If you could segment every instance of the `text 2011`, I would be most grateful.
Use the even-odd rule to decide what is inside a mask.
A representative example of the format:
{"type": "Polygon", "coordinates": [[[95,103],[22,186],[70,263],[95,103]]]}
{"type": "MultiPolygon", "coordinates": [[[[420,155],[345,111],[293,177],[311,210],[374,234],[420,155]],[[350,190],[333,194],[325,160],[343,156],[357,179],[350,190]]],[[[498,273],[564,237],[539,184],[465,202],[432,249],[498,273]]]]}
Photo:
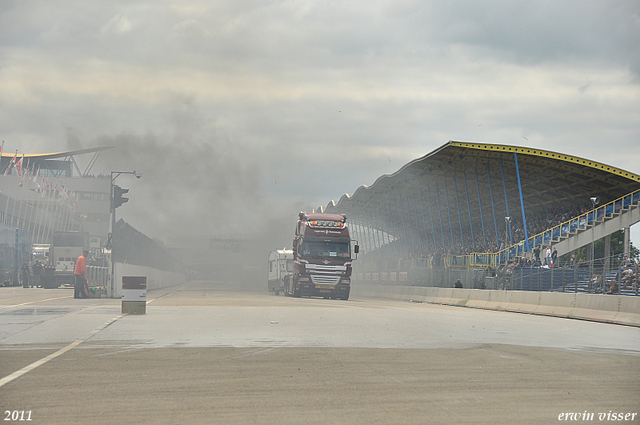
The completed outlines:
{"type": "Polygon", "coordinates": [[[22,411],[17,410],[11,411],[8,410],[4,412],[6,416],[5,415],[4,421],[31,421],[31,411],[26,411],[22,410],[22,411]]]}

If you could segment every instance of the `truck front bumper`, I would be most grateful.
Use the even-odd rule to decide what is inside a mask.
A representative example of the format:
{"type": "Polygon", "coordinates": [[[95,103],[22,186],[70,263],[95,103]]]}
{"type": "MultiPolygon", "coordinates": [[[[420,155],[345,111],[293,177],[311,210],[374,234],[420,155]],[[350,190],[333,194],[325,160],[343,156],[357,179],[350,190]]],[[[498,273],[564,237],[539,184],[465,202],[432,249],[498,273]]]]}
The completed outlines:
{"type": "Polygon", "coordinates": [[[320,284],[314,284],[310,282],[298,282],[298,291],[301,296],[312,296],[328,298],[343,299],[348,299],[350,291],[350,284],[338,284],[334,285],[320,284]]]}

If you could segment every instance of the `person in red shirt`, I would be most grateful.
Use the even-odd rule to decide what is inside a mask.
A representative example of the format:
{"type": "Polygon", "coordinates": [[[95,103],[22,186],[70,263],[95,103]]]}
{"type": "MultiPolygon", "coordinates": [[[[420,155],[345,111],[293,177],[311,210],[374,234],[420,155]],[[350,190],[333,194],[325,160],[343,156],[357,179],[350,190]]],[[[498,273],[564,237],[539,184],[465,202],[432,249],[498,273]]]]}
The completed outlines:
{"type": "Polygon", "coordinates": [[[82,255],[78,258],[75,269],[74,274],[74,298],[88,298],[88,295],[85,291],[86,260],[89,253],[85,250],[82,255]]]}

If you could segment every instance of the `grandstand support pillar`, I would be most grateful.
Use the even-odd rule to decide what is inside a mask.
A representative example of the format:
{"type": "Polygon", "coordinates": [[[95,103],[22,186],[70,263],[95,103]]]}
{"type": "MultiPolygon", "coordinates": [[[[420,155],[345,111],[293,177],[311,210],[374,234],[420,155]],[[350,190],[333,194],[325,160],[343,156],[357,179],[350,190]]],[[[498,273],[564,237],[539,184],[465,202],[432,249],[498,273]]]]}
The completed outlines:
{"type": "MultiPolygon", "coordinates": [[[[407,258],[410,259],[415,252],[415,246],[412,228],[411,225],[411,221],[410,202],[408,194],[407,196],[407,217],[409,232],[409,238],[407,241],[407,258]],[[411,243],[410,249],[408,243],[410,239],[411,243]]],[[[401,193],[400,195],[400,199],[401,211],[400,209],[403,225],[406,230],[406,225],[404,219],[405,214],[404,213],[404,203],[403,198],[401,193]]]]}
{"type": "Polygon", "coordinates": [[[379,203],[377,206],[377,210],[376,213],[379,218],[380,224],[380,241],[381,247],[382,247],[386,245],[385,240],[385,233],[388,233],[385,231],[386,227],[386,218],[383,210],[382,209],[383,204],[379,203]]]}
{"type": "Polygon", "coordinates": [[[402,227],[402,231],[401,233],[403,236],[403,242],[404,244],[407,248],[407,256],[408,254],[408,250],[407,239],[406,230],[404,226],[404,217],[402,217],[402,226],[400,223],[400,216],[398,213],[398,206],[397,199],[394,199],[394,203],[396,216],[396,220],[398,225],[398,228],[402,227]]]}
{"type": "MultiPolygon", "coordinates": [[[[592,213],[593,215],[591,231],[592,237],[590,249],[590,271],[589,275],[590,283],[590,291],[591,289],[591,281],[593,280],[595,264],[595,231],[596,221],[595,219],[596,207],[599,202],[599,197],[591,197],[590,199],[592,206],[592,213]]],[[[605,293],[604,288],[604,282],[603,280],[601,289],[603,295],[605,293]]]]}
{"type": "MultiPolygon", "coordinates": [[[[401,245],[400,241],[402,240],[402,235],[399,223],[399,220],[397,212],[397,203],[394,197],[395,219],[394,227],[396,234],[395,246],[396,254],[397,258],[400,258],[402,255],[401,249],[401,245]]],[[[389,204],[389,212],[391,219],[392,223],[394,219],[394,212],[389,204]]]]}
{"type": "Polygon", "coordinates": [[[604,241],[604,267],[603,274],[604,274],[608,273],[611,269],[611,235],[609,234],[605,236],[604,241]]]}
{"type": "Polygon", "coordinates": [[[623,228],[624,232],[624,239],[623,254],[629,256],[630,254],[630,227],[625,227],[623,228]]]}
{"type": "Polygon", "coordinates": [[[372,207],[371,214],[371,218],[372,222],[375,226],[374,230],[375,230],[374,236],[375,236],[374,242],[376,243],[377,247],[377,251],[380,261],[382,260],[382,257],[380,257],[382,254],[380,249],[382,246],[380,239],[380,232],[381,227],[379,223],[379,220],[374,209],[372,207]]]}
{"type": "Polygon", "coordinates": [[[472,242],[472,247],[475,251],[476,247],[473,225],[471,211],[470,207],[469,194],[467,182],[467,179],[466,170],[463,170],[463,174],[465,190],[466,199],[467,203],[469,219],[469,223],[472,242]]]}
{"type": "MultiPolygon", "coordinates": [[[[416,230],[418,242],[419,252],[419,257],[422,257],[424,253],[422,246],[422,242],[420,234],[419,220],[418,216],[419,212],[417,204],[417,201],[415,191],[414,193],[414,209],[416,214],[415,216],[416,226],[416,230]]],[[[425,234],[425,240],[426,238],[426,232],[425,234]]]]}
{"type": "Polygon", "coordinates": [[[457,184],[456,176],[454,173],[454,189],[455,193],[458,218],[460,230],[461,245],[463,250],[465,249],[464,238],[460,208],[460,207],[457,184]]]}
{"type": "Polygon", "coordinates": [[[478,198],[479,210],[480,214],[480,218],[482,230],[484,242],[484,250],[488,249],[488,245],[486,236],[485,227],[482,209],[481,194],[478,175],[477,166],[475,169],[476,182],[478,198]]]}
{"type": "MultiPolygon", "coordinates": [[[[509,236],[509,230],[511,221],[511,217],[509,216],[505,216],[505,241],[507,241],[509,236]]],[[[507,261],[509,257],[509,254],[507,254],[507,261]]],[[[506,248],[508,244],[505,244],[505,248],[506,248]]]]}
{"type": "MultiPolygon", "coordinates": [[[[428,204],[429,206],[432,225],[433,230],[434,234],[434,245],[436,248],[435,250],[437,251],[437,247],[435,241],[435,235],[436,231],[434,226],[434,222],[432,210],[432,203],[430,193],[429,185],[427,184],[428,204]]],[[[435,182],[436,192],[436,198],[439,216],[440,218],[441,236],[441,240],[443,249],[444,251],[444,234],[442,228],[442,218],[441,220],[439,201],[437,195],[438,195],[437,186],[437,182],[435,182]]]]}
{"type": "Polygon", "coordinates": [[[445,190],[445,197],[447,206],[450,235],[451,237],[451,249],[455,249],[455,247],[453,229],[451,214],[450,202],[449,199],[448,188],[446,182],[446,178],[443,179],[445,190]]]}
{"type": "MultiPolygon", "coordinates": [[[[394,243],[393,247],[395,252],[397,252],[398,246],[397,240],[398,240],[400,234],[398,230],[397,226],[394,226],[393,213],[389,204],[389,209],[388,213],[389,219],[387,222],[388,228],[387,232],[389,244],[391,247],[391,234],[390,232],[394,231],[394,237],[393,241],[394,243]]],[[[387,216],[387,211],[383,203],[383,209],[385,217],[387,216]]]]}
{"type": "Polygon", "coordinates": [[[370,250],[368,240],[368,230],[366,226],[365,217],[363,216],[359,216],[360,226],[360,227],[362,235],[363,244],[362,242],[364,252],[368,254],[370,252],[370,250]]]}
{"type": "MultiPolygon", "coordinates": [[[[486,164],[487,169],[487,173],[489,188],[490,198],[492,207],[494,226],[496,237],[496,245],[500,247],[500,238],[498,229],[496,216],[495,205],[492,188],[491,177],[489,163],[486,164]]],[[[505,240],[505,244],[506,246],[506,242],[505,240]]]]}
{"type": "MultiPolygon", "coordinates": [[[[423,224],[425,235],[425,240],[426,250],[425,254],[430,252],[429,243],[429,239],[427,233],[427,227],[425,215],[425,210],[422,192],[422,190],[420,190],[421,210],[422,214],[423,224]]],[[[433,238],[433,233],[432,236],[433,238]]]]}
{"type": "Polygon", "coordinates": [[[371,241],[371,250],[372,252],[376,251],[377,247],[376,238],[376,230],[374,226],[373,216],[372,211],[368,210],[364,212],[367,216],[367,220],[369,224],[369,228],[371,241]]]}
{"type": "Polygon", "coordinates": [[[517,153],[514,152],[514,156],[518,185],[521,209],[523,226],[524,231],[525,245],[525,252],[530,252],[529,243],[529,239],[527,229],[526,217],[525,212],[522,188],[518,164],[517,153]]]}
{"type": "MultiPolygon", "coordinates": [[[[503,163],[502,159],[500,159],[500,164],[502,180],[505,199],[506,216],[510,216],[509,209],[508,198],[507,194],[506,181],[504,172],[503,163]]],[[[512,230],[510,223],[509,224],[509,239],[505,241],[505,248],[510,244],[514,244],[512,230]]]]}
{"type": "Polygon", "coordinates": [[[363,221],[365,226],[366,232],[367,248],[367,252],[369,253],[373,253],[374,249],[374,245],[371,232],[372,231],[371,226],[371,224],[367,216],[363,212],[363,221]]]}

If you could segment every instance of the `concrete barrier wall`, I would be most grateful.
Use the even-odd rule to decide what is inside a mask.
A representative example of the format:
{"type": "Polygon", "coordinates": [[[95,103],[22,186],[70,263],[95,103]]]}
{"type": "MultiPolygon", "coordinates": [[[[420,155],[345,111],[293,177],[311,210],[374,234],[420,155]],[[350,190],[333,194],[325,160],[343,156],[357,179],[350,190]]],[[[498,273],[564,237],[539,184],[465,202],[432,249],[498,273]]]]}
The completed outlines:
{"type": "Polygon", "coordinates": [[[122,298],[122,276],[147,276],[147,290],[158,289],[183,284],[185,283],[185,277],[181,274],[168,272],[146,267],[120,263],[116,263],[115,272],[115,287],[112,293],[109,283],[107,286],[108,290],[107,297],[114,298],[122,298]]]}
{"type": "Polygon", "coordinates": [[[627,325],[640,327],[640,297],[632,296],[542,292],[464,289],[383,285],[357,285],[352,285],[351,294],[355,296],[424,302],[437,304],[542,315],[627,325]]]}

